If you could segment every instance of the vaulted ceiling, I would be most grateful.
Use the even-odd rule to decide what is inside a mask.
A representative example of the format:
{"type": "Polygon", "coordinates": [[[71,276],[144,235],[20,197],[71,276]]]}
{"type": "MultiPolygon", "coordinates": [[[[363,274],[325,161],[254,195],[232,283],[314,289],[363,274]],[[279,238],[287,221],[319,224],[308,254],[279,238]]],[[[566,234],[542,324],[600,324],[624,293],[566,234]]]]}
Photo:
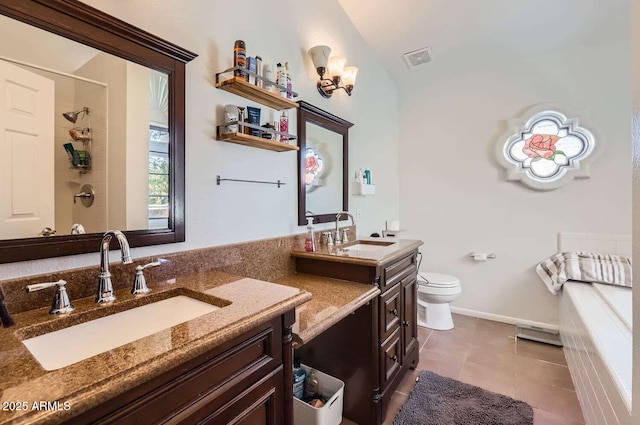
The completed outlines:
{"type": "Polygon", "coordinates": [[[544,59],[545,52],[568,48],[614,44],[629,36],[630,0],[398,0],[391,2],[387,0],[338,0],[356,27],[396,80],[400,82],[405,76],[421,72],[421,67],[431,66],[427,64],[410,70],[401,55],[430,45],[436,62],[453,58],[458,62],[462,56],[473,60],[481,55],[502,55],[530,53],[544,59]]]}

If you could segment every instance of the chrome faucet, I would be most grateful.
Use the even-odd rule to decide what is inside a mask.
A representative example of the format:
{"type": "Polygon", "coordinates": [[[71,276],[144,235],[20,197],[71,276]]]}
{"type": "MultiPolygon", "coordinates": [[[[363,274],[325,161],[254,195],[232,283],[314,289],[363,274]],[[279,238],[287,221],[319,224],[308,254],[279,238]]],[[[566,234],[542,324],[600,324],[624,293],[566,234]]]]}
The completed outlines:
{"type": "Polygon", "coordinates": [[[353,215],[347,211],[343,211],[336,214],[335,239],[334,238],[335,244],[339,244],[348,242],[346,235],[346,231],[342,237],[340,235],[339,226],[339,222],[340,218],[344,215],[347,215],[351,220],[351,224],[354,225],[355,223],[353,215]]]}
{"type": "Polygon", "coordinates": [[[115,301],[116,298],[111,280],[111,275],[109,271],[109,248],[112,237],[115,236],[119,244],[121,250],[122,262],[124,264],[131,264],[132,260],[128,241],[124,233],[118,230],[110,230],[105,233],[102,239],[100,247],[100,255],[101,259],[100,268],[98,292],[96,298],[96,302],[101,303],[107,303],[115,301]]]}

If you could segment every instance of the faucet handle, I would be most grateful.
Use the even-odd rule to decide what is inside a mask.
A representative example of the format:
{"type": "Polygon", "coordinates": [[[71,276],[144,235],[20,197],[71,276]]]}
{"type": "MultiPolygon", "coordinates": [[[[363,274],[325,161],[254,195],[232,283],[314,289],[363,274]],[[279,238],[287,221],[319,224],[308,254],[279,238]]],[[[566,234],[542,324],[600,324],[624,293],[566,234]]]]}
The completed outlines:
{"type": "Polygon", "coordinates": [[[333,234],[331,231],[321,233],[325,236],[325,244],[328,246],[332,246],[334,245],[333,234]]]}
{"type": "Polygon", "coordinates": [[[158,260],[147,264],[143,266],[140,265],[136,266],[136,275],[134,281],[133,287],[131,293],[135,295],[142,295],[147,293],[152,290],[148,287],[146,283],[146,279],[144,275],[143,270],[147,268],[152,267],[160,266],[161,262],[158,260]]]}
{"type": "Polygon", "coordinates": [[[345,227],[342,231],[342,243],[346,243],[349,242],[348,235],[348,229],[346,228],[345,227]]]}
{"type": "Polygon", "coordinates": [[[29,285],[25,287],[28,293],[41,290],[55,286],[57,286],[57,288],[51,309],[48,314],[66,314],[72,312],[74,308],[71,303],[65,286],[67,282],[61,279],[55,282],[49,282],[29,285]]]}

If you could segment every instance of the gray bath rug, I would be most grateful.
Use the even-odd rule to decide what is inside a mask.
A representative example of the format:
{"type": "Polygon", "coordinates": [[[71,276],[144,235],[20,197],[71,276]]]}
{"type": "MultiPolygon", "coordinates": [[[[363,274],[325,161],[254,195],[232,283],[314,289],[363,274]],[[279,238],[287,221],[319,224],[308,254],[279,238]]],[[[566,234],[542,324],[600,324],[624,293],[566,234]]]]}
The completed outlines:
{"type": "Polygon", "coordinates": [[[395,418],[393,425],[533,425],[533,409],[527,403],[446,377],[441,376],[429,371],[423,371],[409,397],[395,418]]]}

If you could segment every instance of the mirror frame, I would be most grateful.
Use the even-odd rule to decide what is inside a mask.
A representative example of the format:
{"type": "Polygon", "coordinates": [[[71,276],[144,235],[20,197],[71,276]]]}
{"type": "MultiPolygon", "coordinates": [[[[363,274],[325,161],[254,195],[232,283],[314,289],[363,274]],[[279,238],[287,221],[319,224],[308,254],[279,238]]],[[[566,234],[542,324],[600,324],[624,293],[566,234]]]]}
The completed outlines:
{"type": "MultiPolygon", "coordinates": [[[[325,129],[342,135],[343,141],[343,194],[342,198],[343,206],[342,211],[348,211],[348,200],[349,196],[348,185],[349,180],[348,173],[348,129],[354,125],[345,120],[306,102],[302,101],[297,101],[299,107],[297,113],[297,133],[299,142],[298,159],[298,225],[307,225],[306,216],[306,196],[305,171],[306,162],[305,158],[306,144],[306,124],[309,123],[315,124],[325,129]]],[[[336,214],[341,211],[337,211],[334,213],[320,214],[314,215],[314,223],[324,223],[336,221],[336,214]]],[[[346,215],[341,219],[347,220],[346,215]]]]}
{"type": "MultiPolygon", "coordinates": [[[[124,231],[132,247],[181,242],[185,240],[185,64],[198,55],[181,48],[77,0],[3,0],[0,4],[0,14],[139,64],[169,74],[169,126],[170,138],[169,151],[171,156],[170,167],[170,219],[169,228],[124,231]]],[[[0,240],[0,263],[5,263],[94,252],[98,252],[103,233],[0,240]]]]}

